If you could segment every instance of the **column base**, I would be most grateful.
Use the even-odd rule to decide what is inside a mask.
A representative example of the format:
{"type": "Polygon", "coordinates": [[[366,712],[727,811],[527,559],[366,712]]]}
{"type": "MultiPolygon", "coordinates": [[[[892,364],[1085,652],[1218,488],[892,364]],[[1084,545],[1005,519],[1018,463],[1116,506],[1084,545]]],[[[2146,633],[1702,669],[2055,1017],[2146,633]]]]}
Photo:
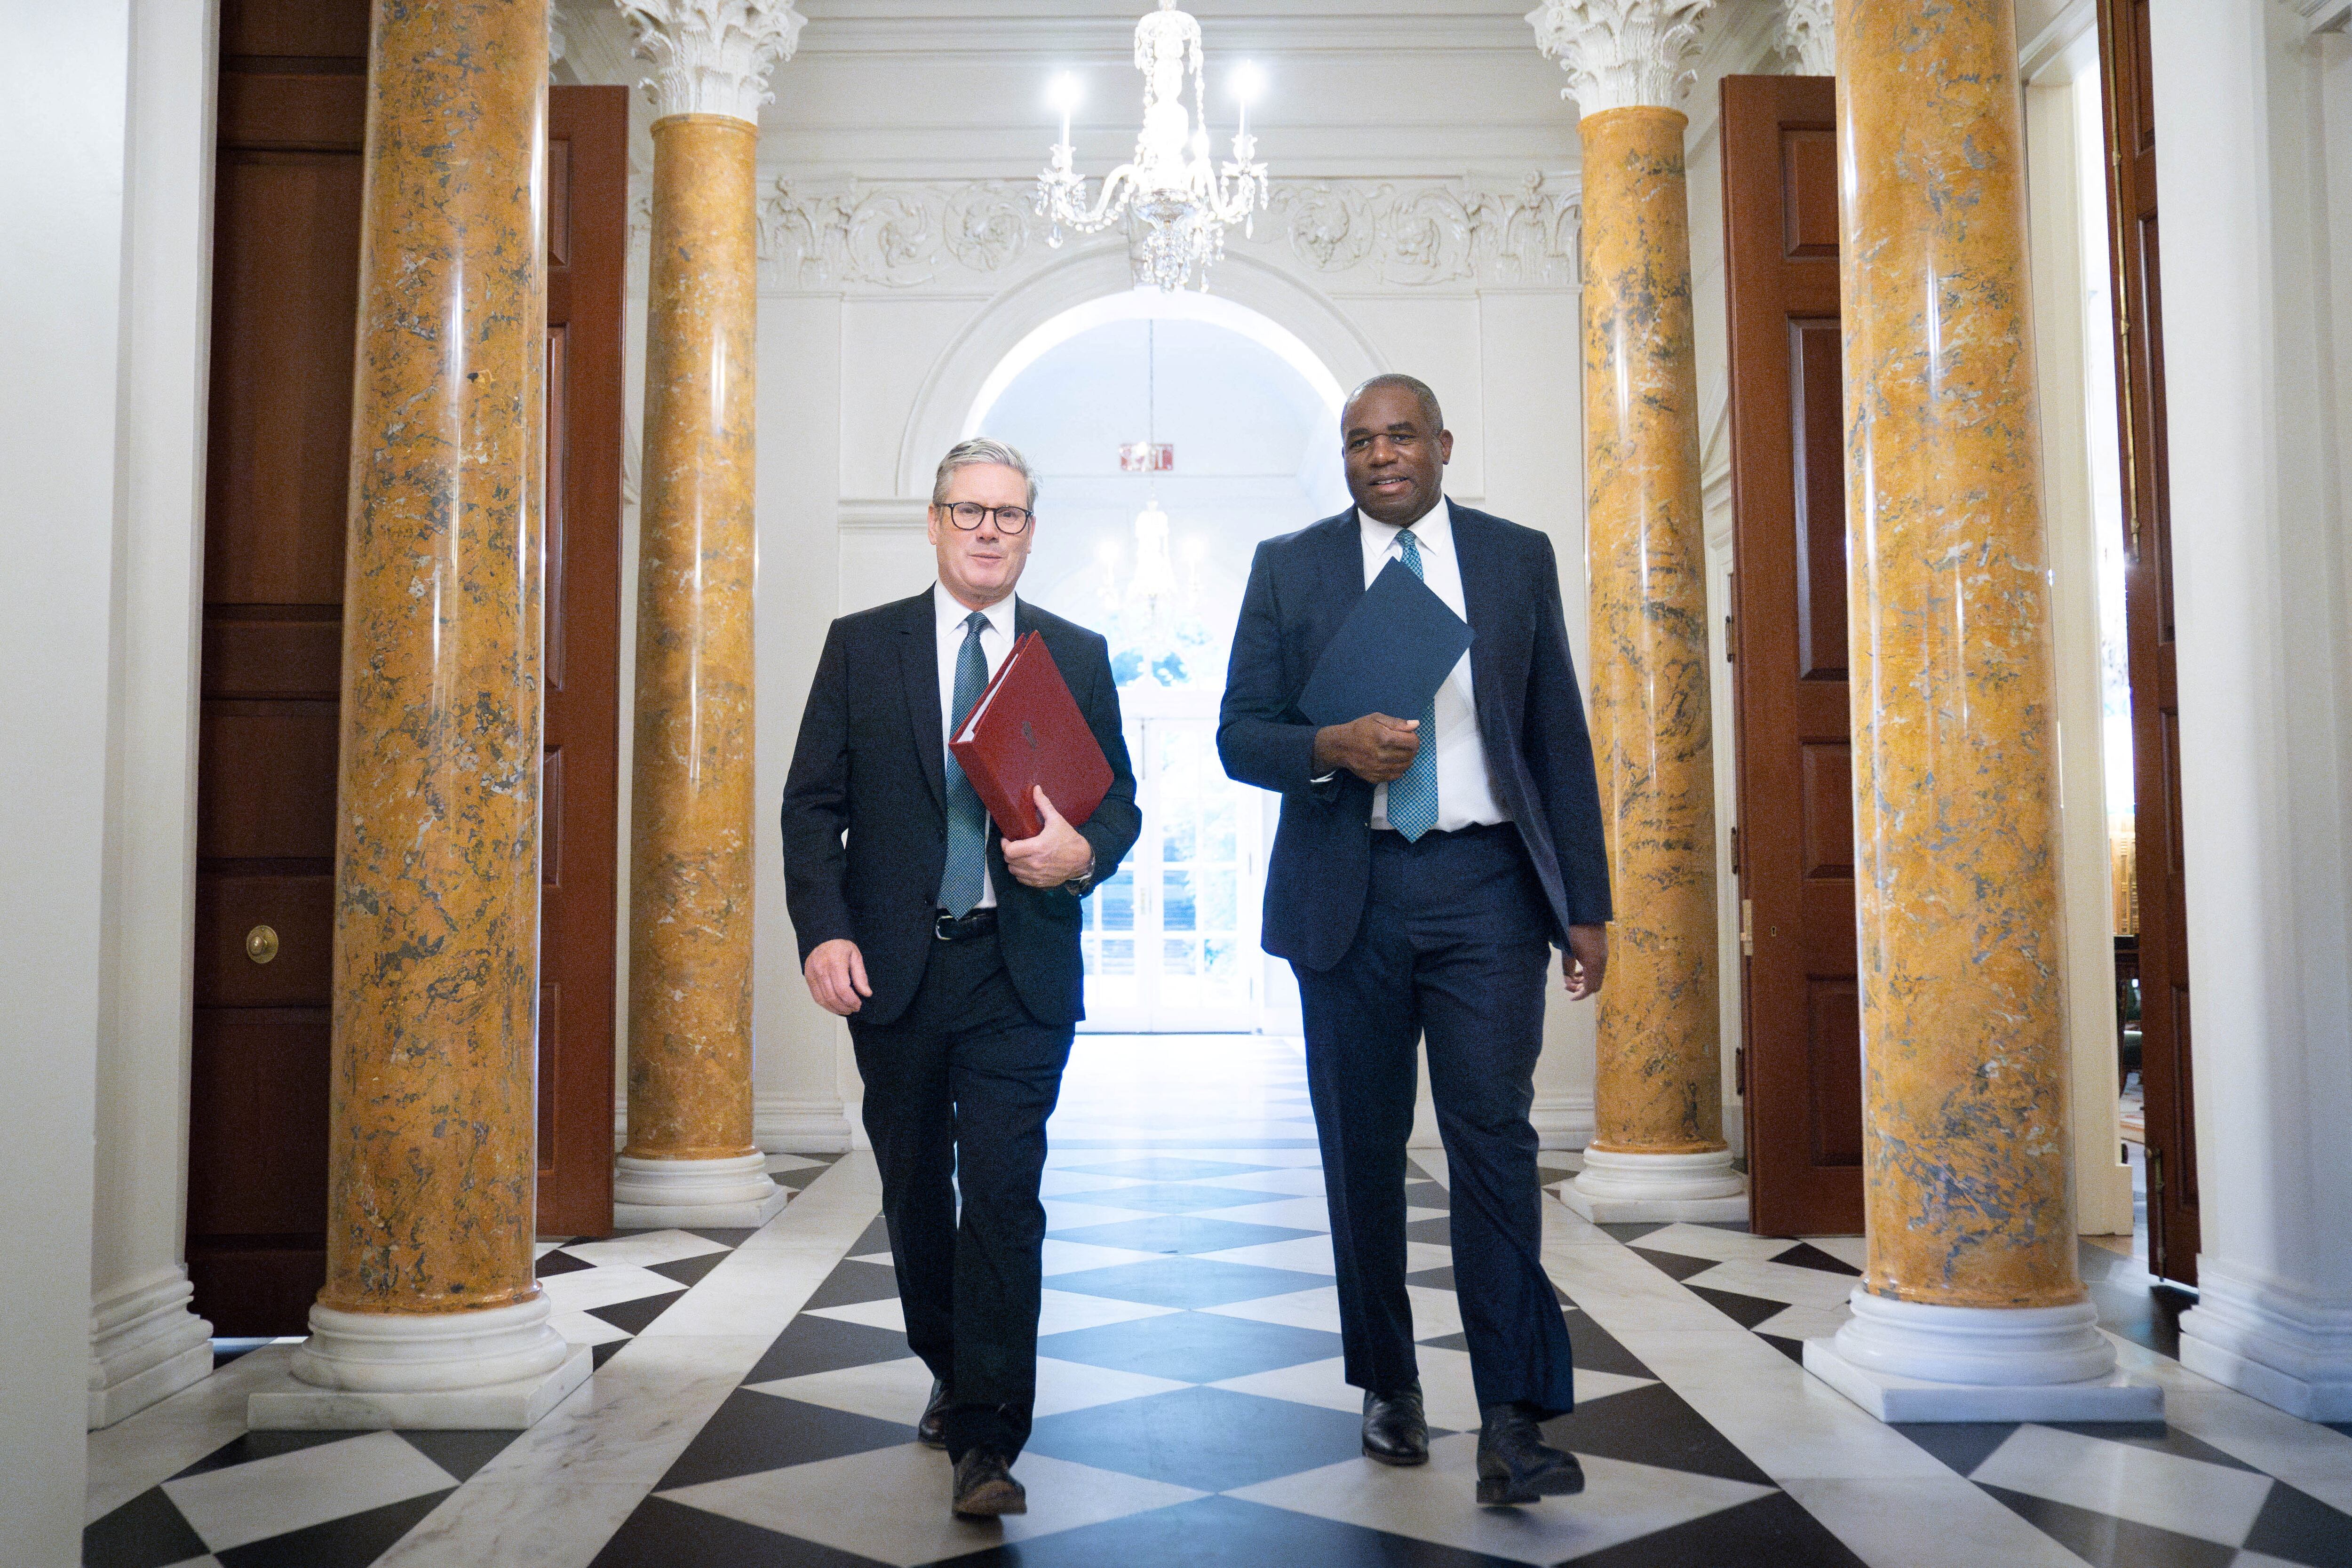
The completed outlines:
{"type": "Polygon", "coordinates": [[[352,1313],[314,1305],[310,1314],[310,1336],[293,1354],[292,1373],[309,1385],[258,1391],[247,1398],[247,1426],[254,1429],[520,1429],[534,1424],[589,1377],[593,1363],[589,1346],[571,1344],[547,1322],[550,1307],[543,1296],[513,1306],[472,1312],[424,1314],[352,1313]]]}
{"type": "Polygon", "coordinates": [[[2210,1257],[2200,1257],[2199,1303],[2180,1317],[2180,1362],[2189,1369],[2306,1421],[2352,1422],[2352,1304],[2331,1303],[2284,1281],[2249,1279],[2210,1257]]]}
{"type": "Polygon", "coordinates": [[[1745,1222],[1749,1213],[1744,1176],[1733,1169],[1730,1150],[1674,1154],[1618,1152],[1588,1148],[1584,1152],[1582,1172],[1561,1190],[1562,1200],[1574,1212],[1592,1224],[1745,1222]]]}
{"type": "Polygon", "coordinates": [[[2096,1310],[2087,1301],[2051,1308],[1978,1309],[1911,1302],[1877,1296],[1857,1288],[1851,1298],[1854,1316],[1835,1336],[1807,1340],[1802,1361],[1806,1370],[1883,1421],[1934,1423],[2027,1421],[2135,1422],[2162,1419],[2163,1388],[2116,1371],[2114,1346],[2095,1329],[2096,1310]]]}
{"type": "Polygon", "coordinates": [[[193,1290],[184,1268],[173,1268],[163,1279],[119,1294],[92,1309],[87,1415],[88,1429],[97,1430],[114,1424],[210,1374],[214,1365],[210,1324],[189,1310],[193,1290]]]}
{"type": "Polygon", "coordinates": [[[711,1160],[645,1160],[623,1154],[615,1157],[614,1222],[618,1228],[660,1228],[691,1226],[757,1228],[782,1212],[793,1195],[766,1174],[766,1154],[758,1152],[745,1156],[711,1160]]]}

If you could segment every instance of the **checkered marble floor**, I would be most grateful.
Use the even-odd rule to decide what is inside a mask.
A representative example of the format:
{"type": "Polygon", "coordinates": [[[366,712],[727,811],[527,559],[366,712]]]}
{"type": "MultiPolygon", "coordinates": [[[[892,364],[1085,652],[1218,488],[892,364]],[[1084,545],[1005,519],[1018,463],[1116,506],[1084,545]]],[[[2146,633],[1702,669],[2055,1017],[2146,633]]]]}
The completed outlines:
{"type": "MultiPolygon", "coordinates": [[[[1434,1443],[1425,1469],[1385,1470],[1358,1455],[1359,1394],[1343,1384],[1321,1175],[1295,1040],[1082,1037],[1053,1128],[1037,1426],[1019,1466],[1033,1511],[988,1525],[950,1519],[945,1458],[912,1442],[929,1376],[906,1351],[869,1156],[814,1159],[784,1174],[805,1193],[759,1234],[661,1232],[545,1247],[541,1268],[566,1332],[600,1349],[592,1384],[529,1433],[245,1434],[234,1414],[285,1347],[260,1349],[155,1409],[94,1437],[89,1564],[450,1564],[838,1568],[879,1564],[1167,1565],[1763,1565],[2352,1566],[2352,1434],[2299,1422],[2184,1371],[2131,1259],[2086,1253],[2086,1271],[2126,1362],[2168,1385],[2170,1425],[1885,1427],[1800,1370],[1796,1345],[1840,1322],[1862,1252],[1859,1238],[1772,1239],[1711,1226],[1592,1227],[1548,1200],[1545,1252],[1576,1352],[1578,1410],[1548,1428],[1585,1464],[1588,1491],[1523,1510],[1480,1510],[1470,1500],[1476,1412],[1452,1289],[1444,1156],[1418,1150],[1410,1175],[1411,1292],[1434,1443]]],[[[1575,1157],[1547,1155],[1547,1188],[1572,1174],[1575,1157]]]]}

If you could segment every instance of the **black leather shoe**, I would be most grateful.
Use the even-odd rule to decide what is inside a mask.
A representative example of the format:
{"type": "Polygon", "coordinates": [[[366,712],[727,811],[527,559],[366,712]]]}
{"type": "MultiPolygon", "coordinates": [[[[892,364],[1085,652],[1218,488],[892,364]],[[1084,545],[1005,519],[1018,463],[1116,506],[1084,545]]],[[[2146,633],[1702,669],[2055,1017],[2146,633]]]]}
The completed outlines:
{"type": "Polygon", "coordinates": [[[1476,1501],[1482,1506],[1509,1506],[1534,1502],[1542,1497],[1573,1495],[1584,1489],[1584,1477],[1579,1461],[1571,1455],[1545,1444],[1535,1415],[1515,1402],[1482,1407],[1482,1427],[1476,1453],[1476,1501]]]}
{"type": "Polygon", "coordinates": [[[1009,1462],[1001,1453],[977,1447],[969,1450],[955,1466],[951,1509],[957,1517],[985,1518],[1026,1513],[1025,1489],[1009,1474],[1009,1462]]]}
{"type": "Polygon", "coordinates": [[[1416,1383],[1403,1389],[1388,1393],[1367,1392],[1363,1400],[1362,1450],[1366,1457],[1387,1465],[1405,1467],[1425,1464],[1429,1457],[1429,1440],[1421,1386],[1416,1383]]]}
{"type": "Polygon", "coordinates": [[[945,1448],[944,1416],[952,1398],[951,1391],[943,1381],[935,1378],[929,1398],[917,1426],[918,1442],[933,1448],[945,1448]]]}

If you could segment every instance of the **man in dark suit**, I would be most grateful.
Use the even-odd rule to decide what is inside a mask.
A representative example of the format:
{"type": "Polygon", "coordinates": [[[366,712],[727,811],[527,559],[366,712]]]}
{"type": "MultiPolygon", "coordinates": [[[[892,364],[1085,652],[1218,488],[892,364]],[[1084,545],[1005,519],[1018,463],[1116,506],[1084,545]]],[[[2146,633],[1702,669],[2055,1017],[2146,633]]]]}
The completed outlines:
{"type": "Polygon", "coordinates": [[[1034,479],[1018,451],[989,439],[961,442],[939,466],[928,522],[940,580],[923,594],[834,622],[814,676],[782,802],[787,899],[811,994],[850,1023],[909,1343],[935,1375],[918,1434],[954,1460],[952,1510],[966,1517],[1025,1512],[1025,1491],[1009,1472],[1031,1430],[1045,1215],[1039,1194],[1048,1120],[1083,1005],[1079,899],[1116,870],[1141,826],[1105,638],[1013,597],[1034,536],[1034,479]],[[1114,783],[1087,824],[1076,828],[1037,791],[1045,829],[1032,839],[1001,840],[946,743],[1019,635],[1039,633],[1110,765],[1114,783]]]}
{"type": "Polygon", "coordinates": [[[1560,945],[1567,994],[1592,995],[1604,971],[1610,899],[1594,762],[1567,642],[1553,548],[1543,533],[1446,501],[1440,482],[1453,446],[1432,390],[1410,376],[1374,376],[1353,393],[1341,412],[1344,464],[1355,508],[1257,548],[1234,642],[1218,742],[1230,776],[1283,796],[1265,900],[1264,947],[1291,962],[1302,993],[1309,1082],[1323,1156],[1349,1382],[1365,1390],[1363,1451],[1385,1464],[1423,1464],[1429,1454],[1405,1281],[1404,1148],[1414,1113],[1416,1042],[1426,1036],[1433,1095],[1449,1164],[1454,1277],[1482,1416],[1476,1494],[1480,1503],[1523,1503],[1582,1489],[1575,1458],[1544,1444],[1537,1423],[1572,1407],[1570,1345],[1539,1254],[1541,1222],[1531,1106],[1550,946],[1560,945]],[[1378,571],[1401,560],[1469,623],[1475,640],[1425,710],[1317,728],[1295,706],[1322,652],[1378,571]]]}

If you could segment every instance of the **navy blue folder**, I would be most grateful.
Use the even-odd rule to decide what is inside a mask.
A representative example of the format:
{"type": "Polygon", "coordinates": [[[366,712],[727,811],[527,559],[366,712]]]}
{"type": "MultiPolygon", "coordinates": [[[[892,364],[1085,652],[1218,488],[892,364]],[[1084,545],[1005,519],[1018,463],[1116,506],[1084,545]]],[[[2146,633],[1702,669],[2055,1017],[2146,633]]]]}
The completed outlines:
{"type": "Polygon", "coordinates": [[[1418,717],[1474,640],[1473,629],[1401,561],[1391,561],[1376,577],[1324,650],[1297,700],[1297,709],[1318,726],[1341,724],[1374,712],[1407,720],[1418,717]]]}

